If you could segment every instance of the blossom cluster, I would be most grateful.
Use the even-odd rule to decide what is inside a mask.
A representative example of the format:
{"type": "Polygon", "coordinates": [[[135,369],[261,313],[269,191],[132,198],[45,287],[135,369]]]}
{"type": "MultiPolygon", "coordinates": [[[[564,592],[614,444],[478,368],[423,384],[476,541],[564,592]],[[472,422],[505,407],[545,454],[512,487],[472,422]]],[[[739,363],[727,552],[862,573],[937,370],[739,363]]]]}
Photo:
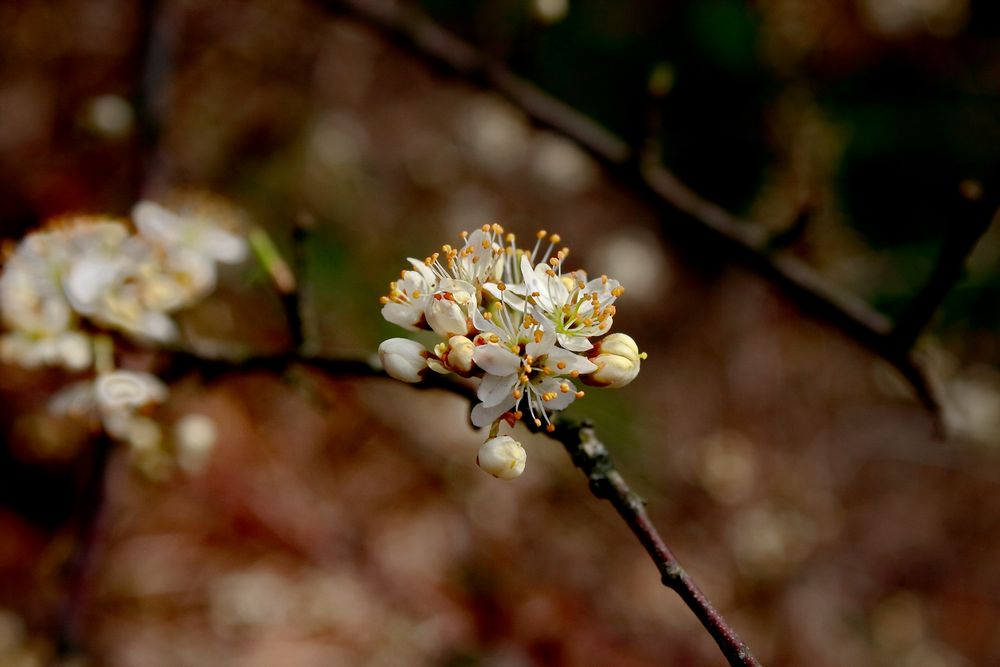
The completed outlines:
{"type": "MultiPolygon", "coordinates": [[[[131,221],[104,216],[68,216],[52,220],[14,246],[5,247],[4,269],[0,279],[0,308],[5,332],[0,338],[0,359],[27,367],[58,366],[74,372],[91,374],[90,378],[71,384],[56,394],[49,405],[53,412],[98,419],[111,436],[129,442],[146,461],[160,460],[164,438],[158,423],[142,414],[145,408],[167,399],[167,387],[152,374],[115,368],[115,332],[140,343],[170,344],[180,336],[174,314],[197,303],[215,289],[218,263],[240,263],[249,252],[247,240],[220,208],[207,201],[191,200],[174,211],[149,201],[142,201],[133,208],[131,221]]],[[[203,436],[211,427],[194,420],[195,427],[180,426],[175,443],[180,451],[191,441],[196,449],[209,439],[203,436]]]]}
{"type": "Polygon", "coordinates": [[[383,318],[410,331],[430,330],[442,340],[429,349],[417,341],[394,337],[381,343],[378,354],[388,375],[414,384],[431,372],[477,379],[479,403],[472,409],[471,420],[476,427],[490,427],[490,436],[479,452],[478,462],[484,470],[507,480],[523,472],[525,457],[523,449],[512,437],[497,435],[501,421],[511,425],[526,417],[538,428],[554,430],[551,413],[561,410],[585,394],[576,383],[600,387],[623,387],[635,378],[645,357],[631,337],[620,333],[609,334],[616,311],[615,303],[625,288],[606,274],[590,280],[584,271],[563,268],[570,250],[560,246],[560,235],[537,232],[532,250],[518,249],[515,236],[495,224],[462,234],[463,242],[458,248],[447,244],[423,260],[407,258],[412,268],[403,271],[381,300],[383,318]]]}

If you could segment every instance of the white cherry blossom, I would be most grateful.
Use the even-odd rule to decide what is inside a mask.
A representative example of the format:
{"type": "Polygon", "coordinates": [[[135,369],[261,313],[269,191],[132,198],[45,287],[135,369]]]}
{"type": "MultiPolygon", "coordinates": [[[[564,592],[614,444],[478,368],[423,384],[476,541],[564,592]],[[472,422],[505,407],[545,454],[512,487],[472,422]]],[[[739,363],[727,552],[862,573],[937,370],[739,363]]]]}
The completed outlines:
{"type": "Polygon", "coordinates": [[[605,276],[589,281],[584,271],[562,271],[570,249],[558,246],[562,238],[540,231],[530,252],[517,247],[515,237],[498,225],[486,225],[470,233],[463,233],[463,245],[457,248],[447,244],[421,262],[410,257],[412,269],[404,270],[382,299],[384,318],[405,328],[431,330],[443,340],[428,351],[418,343],[394,338],[380,345],[380,355],[389,374],[408,382],[419,382],[426,368],[445,375],[452,373],[478,381],[475,392],[479,401],[470,412],[474,426],[490,428],[490,436],[480,453],[480,465],[491,474],[517,476],[523,469],[523,448],[510,437],[497,435],[501,422],[512,423],[526,417],[536,428],[555,429],[551,416],[585,394],[576,387],[576,379],[598,386],[622,387],[637,376],[641,356],[633,340],[621,334],[600,340],[612,328],[616,300],[624,291],[619,282],[605,276]]]}
{"type": "Polygon", "coordinates": [[[243,261],[248,254],[249,246],[246,237],[226,228],[220,214],[215,214],[208,208],[195,206],[181,212],[175,212],[151,201],[140,201],[133,209],[132,215],[140,234],[151,242],[162,247],[193,252],[213,262],[236,263],[243,261]]]}

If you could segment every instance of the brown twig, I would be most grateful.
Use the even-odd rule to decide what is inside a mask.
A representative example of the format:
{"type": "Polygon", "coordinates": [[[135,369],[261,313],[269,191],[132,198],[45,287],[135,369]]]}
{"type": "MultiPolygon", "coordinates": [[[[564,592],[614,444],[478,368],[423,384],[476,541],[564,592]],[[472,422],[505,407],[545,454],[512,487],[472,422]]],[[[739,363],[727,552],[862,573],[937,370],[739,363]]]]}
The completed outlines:
{"type": "Polygon", "coordinates": [[[981,183],[971,180],[962,183],[958,193],[960,197],[955,206],[956,213],[941,247],[937,263],[930,277],[918,294],[912,299],[903,313],[897,320],[890,336],[898,349],[909,349],[929,323],[942,302],[961,277],[966,262],[980,239],[989,227],[1000,203],[1000,191],[994,190],[987,192],[981,183]]]}
{"type": "MultiPolygon", "coordinates": [[[[731,666],[760,667],[749,648],[715,608],[679,562],[659,534],[645,510],[644,501],[633,492],[613,463],[606,447],[597,437],[593,424],[561,418],[552,432],[531,428],[561,443],[575,464],[586,476],[592,493],[598,498],[609,501],[645,549],[660,573],[663,584],[675,592],[695,615],[717,643],[731,666]]],[[[172,357],[173,372],[197,372],[206,377],[253,370],[283,373],[294,367],[300,367],[333,377],[389,378],[379,366],[363,359],[342,358],[298,357],[294,354],[252,358],[237,361],[205,360],[193,355],[178,354],[172,357]]],[[[442,389],[458,395],[472,402],[476,400],[474,387],[445,376],[430,373],[423,381],[413,386],[422,389],[442,389]]]]}
{"type": "Polygon", "coordinates": [[[664,215],[666,231],[674,235],[710,239],[716,248],[748,266],[782,290],[805,312],[830,324],[893,366],[911,385],[916,397],[930,412],[939,431],[942,427],[941,403],[934,383],[911,349],[917,335],[941,299],[954,282],[953,257],[963,259],[971,245],[963,242],[943,254],[941,276],[933,279],[918,302],[923,305],[897,329],[889,319],[861,299],[832,285],[804,261],[772,247],[772,237],[763,226],[739,218],[694,192],[648,151],[632,149],[628,144],[576,110],[512,73],[504,64],[436,24],[412,4],[393,0],[316,0],[322,5],[357,17],[439,69],[502,94],[536,122],[566,136],[599,160],[609,171],[664,215]]]}
{"type": "Polygon", "coordinates": [[[89,602],[88,576],[94,561],[100,534],[105,495],[105,487],[112,444],[107,436],[102,435],[94,440],[80,468],[73,518],[71,524],[73,548],[65,567],[65,584],[56,617],[56,648],[60,655],[68,656],[84,649],[84,614],[89,602]]]}
{"type": "Polygon", "coordinates": [[[608,500],[641,543],[660,572],[662,582],[679,596],[711,635],[730,664],[747,667],[760,665],[748,647],[711,603],[664,542],[647,514],[644,501],[634,493],[611,461],[607,447],[598,439],[592,423],[560,419],[554,432],[548,435],[562,444],[575,464],[587,477],[591,491],[597,498],[608,500]]]}

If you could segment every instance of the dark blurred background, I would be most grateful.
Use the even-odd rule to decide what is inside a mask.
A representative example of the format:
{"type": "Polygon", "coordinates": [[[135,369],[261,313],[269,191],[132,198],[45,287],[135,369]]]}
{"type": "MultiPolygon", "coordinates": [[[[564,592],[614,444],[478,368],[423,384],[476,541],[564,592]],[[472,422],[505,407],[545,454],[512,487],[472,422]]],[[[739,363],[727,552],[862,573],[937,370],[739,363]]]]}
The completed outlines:
{"type": "MultiPolygon", "coordinates": [[[[540,127],[500,96],[443,73],[336,3],[281,0],[127,2],[123,0],[8,0],[0,5],[0,217],[4,238],[16,239],[51,215],[82,211],[126,214],[139,196],[165,197],[180,189],[213,192],[242,209],[288,253],[293,227],[306,229],[302,282],[308,346],[318,354],[366,355],[397,330],[380,319],[377,300],[409,255],[423,257],[464,230],[495,221],[523,236],[542,228],[562,234],[579,267],[620,278],[628,289],[615,322],[651,355],[637,381],[621,391],[590,392],[571,412],[592,417],[678,555],[766,664],[961,666],[1000,663],[1000,465],[1000,231],[989,229],[917,349],[942,388],[950,437],[943,443],[896,371],[828,326],[799,312],[785,295],[729,259],[710,239],[679,233],[671,216],[657,214],[576,145],[540,127]]],[[[216,419],[221,437],[206,471],[149,474],[124,447],[114,453],[85,595],[86,652],[62,661],[73,665],[713,665],[722,660],[689,611],[658,583],[655,570],[610,509],[595,501],[557,444],[522,433],[529,470],[513,484],[493,480],[475,468],[476,435],[462,400],[389,383],[247,373],[210,378],[182,376],[157,418],[167,425],[194,409],[216,419]]],[[[436,21],[632,144],[655,140],[665,165],[704,196],[774,233],[827,280],[896,318],[931,275],[945,239],[961,225],[960,185],[1000,183],[1000,4],[986,0],[698,0],[689,1],[487,0],[419,3],[436,21]]],[[[74,487],[92,441],[84,427],[46,414],[45,401],[68,377],[4,366],[0,373],[0,665],[54,665],[56,628],[73,538],[74,487]]],[[[265,353],[288,345],[280,305],[264,270],[252,262],[228,272],[214,297],[182,317],[187,346],[205,355],[227,346],[265,353]]]]}

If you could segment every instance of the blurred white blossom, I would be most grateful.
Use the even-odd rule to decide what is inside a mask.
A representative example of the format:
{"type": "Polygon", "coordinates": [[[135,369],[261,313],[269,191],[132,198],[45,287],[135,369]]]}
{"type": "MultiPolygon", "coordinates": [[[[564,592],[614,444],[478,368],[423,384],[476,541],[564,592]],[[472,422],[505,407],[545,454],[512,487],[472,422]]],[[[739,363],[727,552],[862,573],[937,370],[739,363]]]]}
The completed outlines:
{"type": "MultiPolygon", "coordinates": [[[[249,245],[242,232],[246,227],[235,212],[212,199],[188,197],[171,209],[145,200],[134,207],[134,223],[105,216],[74,215],[55,219],[7,249],[0,284],[0,309],[5,332],[0,338],[0,358],[27,367],[54,365],[76,372],[92,371],[92,377],[69,384],[52,397],[48,406],[53,413],[82,418],[101,425],[110,436],[130,445],[136,465],[152,476],[161,476],[173,466],[160,424],[148,415],[148,407],[165,401],[169,391],[164,383],[149,373],[115,369],[115,338],[109,334],[117,331],[146,344],[174,342],[180,333],[172,314],[196,304],[216,287],[216,263],[238,263],[247,256],[249,245]]],[[[182,422],[177,444],[178,463],[185,469],[201,469],[216,435],[203,422],[182,422]]]]}

